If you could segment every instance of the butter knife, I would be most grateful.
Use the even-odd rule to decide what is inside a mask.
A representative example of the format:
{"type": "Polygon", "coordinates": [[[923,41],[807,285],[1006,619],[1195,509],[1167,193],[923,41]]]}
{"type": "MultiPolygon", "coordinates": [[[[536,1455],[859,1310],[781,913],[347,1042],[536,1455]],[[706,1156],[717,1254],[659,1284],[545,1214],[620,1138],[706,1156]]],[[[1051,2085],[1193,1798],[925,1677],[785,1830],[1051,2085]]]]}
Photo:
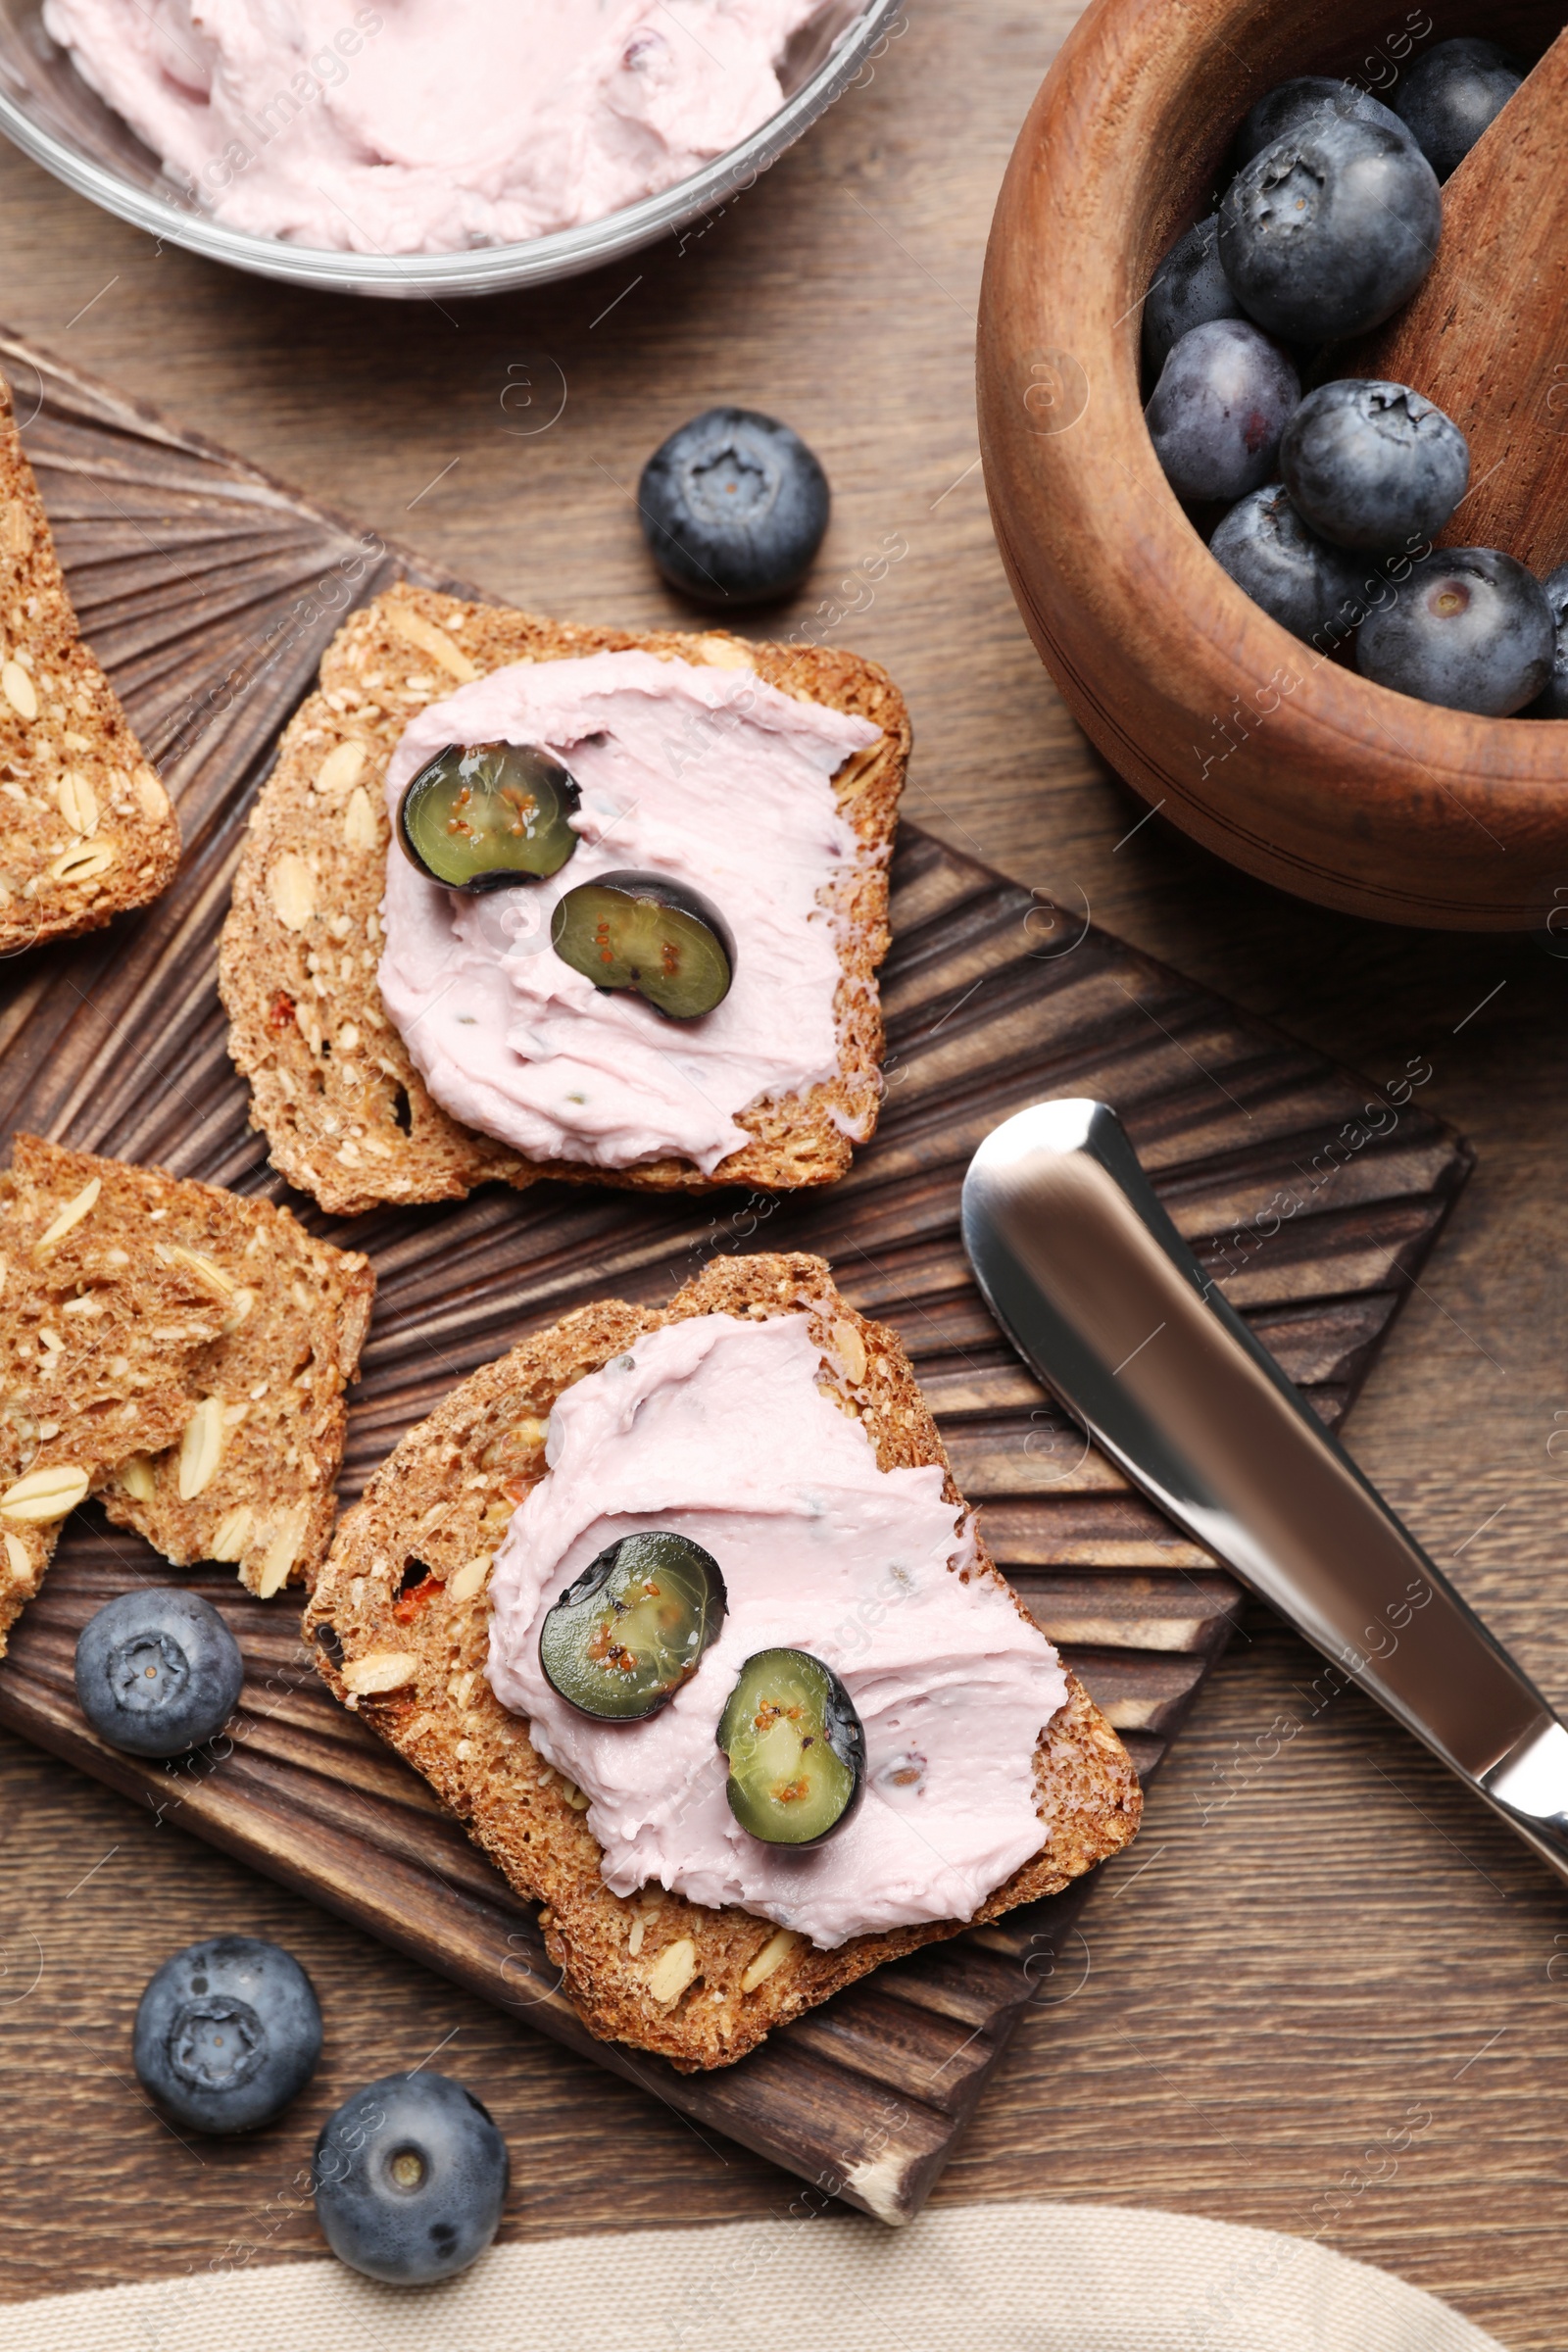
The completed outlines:
{"type": "Polygon", "coordinates": [[[1062,1099],[1035,1104],[997,1127],[973,1155],[962,1190],[961,1236],[979,1286],[999,1323],[1025,1361],[1128,1478],[1429,1747],[1562,1875],[1568,1878],[1568,1728],[1408,1533],[1200,1265],[1157,1199],[1113,1109],[1090,1099],[1062,1099]]]}

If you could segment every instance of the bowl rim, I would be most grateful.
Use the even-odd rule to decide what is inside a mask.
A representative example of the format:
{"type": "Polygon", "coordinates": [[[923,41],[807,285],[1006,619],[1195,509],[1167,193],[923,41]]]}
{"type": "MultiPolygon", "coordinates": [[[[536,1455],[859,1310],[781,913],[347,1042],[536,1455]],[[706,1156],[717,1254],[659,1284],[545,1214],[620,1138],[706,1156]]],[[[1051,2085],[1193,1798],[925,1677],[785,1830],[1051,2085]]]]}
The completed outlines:
{"type": "Polygon", "coordinates": [[[75,192],[147,233],[232,268],[293,285],[390,298],[472,297],[549,283],[586,272],[640,250],[743,193],[858,79],[873,50],[890,38],[907,0],[864,0],[810,77],[752,134],[680,182],[594,221],[527,240],[432,254],[364,254],[315,247],[233,229],[130,181],[35,122],[0,82],[0,133],[75,192]]]}

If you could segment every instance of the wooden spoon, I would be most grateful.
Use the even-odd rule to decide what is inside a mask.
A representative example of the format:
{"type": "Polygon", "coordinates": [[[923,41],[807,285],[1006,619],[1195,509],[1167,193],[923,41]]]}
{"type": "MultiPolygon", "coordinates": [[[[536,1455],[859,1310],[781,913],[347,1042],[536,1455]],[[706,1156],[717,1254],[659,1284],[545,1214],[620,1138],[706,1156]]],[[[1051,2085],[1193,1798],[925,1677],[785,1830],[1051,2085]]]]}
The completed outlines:
{"type": "Polygon", "coordinates": [[[1565,30],[1551,46],[1444,186],[1444,229],[1436,263],[1412,302],[1335,372],[1387,379],[1412,386],[1453,417],[1470,438],[1471,486],[1440,539],[1443,544],[1499,547],[1544,575],[1568,557],[1568,172],[1562,162],[1568,120],[1568,36],[1565,30]]]}

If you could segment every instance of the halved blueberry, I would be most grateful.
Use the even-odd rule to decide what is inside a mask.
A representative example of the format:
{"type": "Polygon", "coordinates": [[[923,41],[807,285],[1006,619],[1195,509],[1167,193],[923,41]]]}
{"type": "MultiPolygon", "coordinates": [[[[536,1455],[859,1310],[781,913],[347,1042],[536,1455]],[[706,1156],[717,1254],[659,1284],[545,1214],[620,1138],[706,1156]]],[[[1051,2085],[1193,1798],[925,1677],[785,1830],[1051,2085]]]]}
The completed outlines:
{"type": "Polygon", "coordinates": [[[531,882],[557,873],[575,853],[579,841],[568,820],[581,802],[577,784],[561,763],[535,746],[491,742],[471,746],[448,745],[414,777],[399,802],[398,839],[411,861],[428,878],[458,890],[483,892],[531,882]]]}
{"type": "Polygon", "coordinates": [[[208,2133],[250,2132],[270,2121],[309,2081],[319,2059],[322,2042],[321,2015],[309,1976],[287,1951],[268,1941],[244,1936],[220,1936],[192,1944],[166,1961],[148,1983],[138,2007],[132,2040],[135,2071],[144,2087],[175,2124],[208,2133]]]}
{"type": "Polygon", "coordinates": [[[763,1842],[802,1849],[817,1845],[843,1826],[859,1803],[867,1765],[863,1725],[839,1675],[813,1654],[790,1646],[756,1653],[744,1662],[714,1735],[729,1766],[725,1794],[741,1828],[763,1842]]]}
{"type": "Polygon", "coordinates": [[[780,598],[797,585],[810,564],[826,529],[831,502],[827,479],[814,454],[789,426],[760,413],[720,406],[682,424],[646,463],[639,487],[639,510],[648,546],[670,585],[701,603],[745,605],[780,598]]]}
{"type": "Polygon", "coordinates": [[[245,1677],[239,1647],[217,1610],[201,1596],[175,1588],[146,1587],[116,1596],[93,1615],[77,1639],[74,1673],[77,1698],[92,1729],[110,1744],[134,1754],[163,1759],[181,1754],[220,1731],[235,1707],[245,1677]]]}
{"type": "Polygon", "coordinates": [[[724,1625],[727,1592],[719,1564],[701,1545],[670,1530],[648,1530],[629,1535],[604,1549],[547,1611],[538,1649],[543,1672],[557,1692],[581,1713],[603,1721],[643,1721],[663,1707],[690,1677],[724,1625]]]}
{"type": "Polygon", "coordinates": [[[485,2108],[465,2086],[447,2076],[422,2071],[384,2078],[353,2093],[324,2124],[316,2145],[313,2174],[317,2217],[334,2254],[369,2278],[393,2284],[419,2284],[453,2276],[472,2263],[496,2235],[510,2180],[508,2145],[485,2108]]]}
{"type": "Polygon", "coordinates": [[[558,956],[603,991],[632,990],[671,1020],[701,1018],[722,1002],[732,984],[736,956],[734,939],[718,910],[697,891],[659,874],[616,869],[566,892],[553,910],[550,939],[558,956]]]}

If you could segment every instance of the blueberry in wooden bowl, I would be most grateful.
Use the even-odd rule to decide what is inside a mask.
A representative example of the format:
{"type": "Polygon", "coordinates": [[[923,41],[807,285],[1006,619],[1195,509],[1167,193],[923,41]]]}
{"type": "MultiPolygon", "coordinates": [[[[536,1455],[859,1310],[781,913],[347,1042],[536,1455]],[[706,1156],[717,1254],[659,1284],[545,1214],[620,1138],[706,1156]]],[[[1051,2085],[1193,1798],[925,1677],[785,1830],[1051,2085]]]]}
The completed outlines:
{"type": "MultiPolygon", "coordinates": [[[[1396,116],[1400,88],[1426,47],[1481,32],[1533,69],[1442,185],[1441,229],[1430,270],[1402,306],[1350,340],[1305,349],[1286,337],[1309,386],[1344,376],[1408,386],[1455,421],[1470,446],[1470,487],[1436,537],[1439,546],[1500,551],[1544,581],[1568,557],[1568,177],[1558,170],[1568,61],[1559,13],[1533,0],[1502,0],[1483,24],[1442,7],[1373,40],[1355,0],[1204,0],[1188,11],[1152,10],[1140,0],[1095,0],[1066,43],[1025,122],[997,207],[983,287],[978,354],[981,442],[998,545],[1028,629],[1074,715],[1122,777],[1182,829],[1246,870],[1317,903],[1386,920],[1457,929],[1538,930],[1568,858],[1568,729],[1527,708],[1503,717],[1428,703],[1359,672],[1349,632],[1303,644],[1229,576],[1204,545],[1216,514],[1184,507],[1161,466],[1142,412],[1153,385],[1140,368],[1143,305],[1165,258],[1194,223],[1223,212],[1244,120],[1268,93],[1302,75],[1352,82],[1396,116]]],[[[1389,564],[1389,595],[1406,595],[1420,546],[1389,564]]],[[[1284,202],[1302,190],[1293,165],[1270,175],[1284,202]]]]}

